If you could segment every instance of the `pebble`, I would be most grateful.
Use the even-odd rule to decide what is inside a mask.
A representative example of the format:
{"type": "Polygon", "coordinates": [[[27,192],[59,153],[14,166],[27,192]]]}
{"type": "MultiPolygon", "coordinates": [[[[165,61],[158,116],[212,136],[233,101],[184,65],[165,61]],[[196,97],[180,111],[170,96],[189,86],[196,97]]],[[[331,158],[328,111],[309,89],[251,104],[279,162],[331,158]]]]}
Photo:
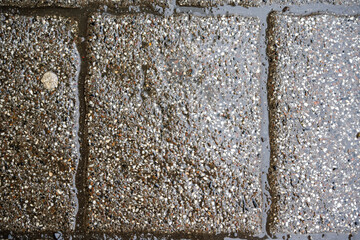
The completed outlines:
{"type": "Polygon", "coordinates": [[[44,74],[41,80],[41,81],[46,89],[52,91],[50,90],[54,90],[58,85],[58,78],[56,74],[50,71],[44,74]]]}

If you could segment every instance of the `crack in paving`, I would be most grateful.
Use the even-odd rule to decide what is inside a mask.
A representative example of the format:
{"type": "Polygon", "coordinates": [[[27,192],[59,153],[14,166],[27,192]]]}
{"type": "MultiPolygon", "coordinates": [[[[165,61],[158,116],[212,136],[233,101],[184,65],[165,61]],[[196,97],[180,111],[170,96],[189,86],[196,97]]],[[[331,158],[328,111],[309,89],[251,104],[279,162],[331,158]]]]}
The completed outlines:
{"type": "MultiPolygon", "coordinates": [[[[261,103],[262,119],[261,123],[262,157],[261,177],[263,200],[262,233],[258,236],[251,237],[247,236],[235,235],[230,237],[253,239],[270,239],[277,238],[288,239],[292,238],[301,239],[322,239],[326,238],[341,239],[358,239],[360,235],[327,233],[327,234],[296,235],[280,234],[273,236],[269,233],[269,222],[273,220],[268,213],[271,211],[271,199],[274,194],[268,180],[268,169],[271,167],[270,158],[271,151],[269,129],[268,89],[267,85],[270,78],[269,71],[269,62],[267,53],[269,29],[268,17],[272,11],[285,11],[289,14],[304,15],[310,15],[324,13],[339,15],[358,15],[360,12],[360,6],[338,6],[326,4],[309,4],[297,6],[274,4],[266,6],[245,8],[240,6],[202,7],[185,7],[177,6],[173,0],[168,8],[164,9],[155,5],[152,9],[148,7],[109,8],[100,4],[92,4],[85,8],[77,9],[71,9],[56,7],[26,8],[8,7],[0,7],[0,12],[6,12],[16,14],[31,16],[42,16],[53,15],[73,18],[78,21],[79,25],[78,33],[79,37],[77,44],[81,60],[80,72],[78,82],[80,110],[79,125],[80,125],[79,134],[80,148],[81,158],[78,164],[75,183],[77,188],[78,208],[76,219],[75,231],[72,233],[55,234],[51,232],[17,233],[6,231],[0,232],[0,237],[5,238],[9,236],[21,239],[38,238],[52,238],[60,239],[64,237],[85,239],[89,238],[116,238],[120,236],[125,239],[133,237],[133,234],[118,234],[87,233],[86,226],[86,215],[88,198],[87,177],[87,170],[89,153],[88,144],[88,131],[86,120],[87,109],[85,95],[85,80],[87,76],[88,67],[87,50],[87,31],[89,14],[96,12],[107,12],[114,15],[119,15],[131,13],[149,13],[168,16],[173,14],[184,13],[204,16],[225,15],[231,14],[243,16],[258,17],[261,22],[260,42],[261,80],[261,103]]],[[[217,239],[222,239],[228,235],[209,236],[205,235],[164,234],[155,236],[158,237],[182,238],[186,237],[204,239],[209,237],[217,239]]],[[[151,234],[142,237],[153,237],[156,235],[151,234]]]]}

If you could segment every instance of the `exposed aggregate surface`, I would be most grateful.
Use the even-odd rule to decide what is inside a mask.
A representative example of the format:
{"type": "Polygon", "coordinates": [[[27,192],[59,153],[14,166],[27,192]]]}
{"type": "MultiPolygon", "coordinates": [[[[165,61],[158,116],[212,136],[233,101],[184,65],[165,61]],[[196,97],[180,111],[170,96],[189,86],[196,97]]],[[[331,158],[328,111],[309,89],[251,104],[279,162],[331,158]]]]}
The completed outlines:
{"type": "Polygon", "coordinates": [[[105,4],[114,7],[119,7],[138,6],[142,5],[143,6],[147,6],[151,5],[168,6],[168,0],[0,0],[0,6],[5,6],[28,7],[43,7],[54,6],[59,7],[76,8],[83,7],[90,4],[105,4]]]}
{"type": "Polygon", "coordinates": [[[286,6],[287,5],[295,5],[314,4],[321,4],[319,3],[338,5],[358,5],[360,4],[360,0],[267,0],[266,2],[269,4],[282,4],[286,6]]]}
{"type": "Polygon", "coordinates": [[[177,0],[177,3],[181,6],[209,7],[227,5],[237,6],[250,7],[257,7],[272,4],[283,4],[284,6],[291,5],[299,5],[310,4],[321,3],[339,5],[355,5],[360,4],[360,0],[177,0]]]}
{"type": "MultiPolygon", "coordinates": [[[[96,4],[107,5],[111,7],[147,6],[155,6],[168,7],[172,4],[172,0],[0,0],[0,6],[33,7],[31,8],[40,7],[47,7],[52,6],[57,7],[76,8],[85,7],[89,5],[96,4]]],[[[360,0],[176,0],[176,3],[180,6],[207,7],[211,7],[227,5],[233,6],[256,7],[272,4],[282,4],[285,6],[310,4],[317,3],[321,3],[337,5],[360,5],[360,0]]]]}
{"type": "Polygon", "coordinates": [[[177,0],[177,3],[181,6],[188,6],[205,7],[218,6],[227,5],[231,5],[249,7],[255,7],[260,5],[262,1],[260,0],[177,0]]]}
{"type": "Polygon", "coordinates": [[[261,232],[261,207],[262,203],[261,182],[260,98],[259,93],[260,64],[258,48],[259,40],[259,19],[235,16],[211,17],[200,17],[184,15],[164,17],[147,14],[116,16],[97,14],[89,20],[89,76],[86,82],[87,99],[89,110],[87,117],[90,147],[88,172],[90,197],[88,230],[109,231],[144,231],[166,233],[219,233],[240,232],[254,234],[261,232]]]}
{"type": "Polygon", "coordinates": [[[74,182],[79,153],[77,133],[78,125],[78,110],[77,79],[79,64],[79,56],[74,42],[77,32],[77,22],[70,19],[58,17],[28,17],[16,15],[0,14],[0,167],[0,231],[8,230],[21,232],[30,231],[55,231],[59,229],[65,231],[73,229],[77,205],[74,182]],[[57,81],[56,88],[47,89],[42,81],[44,74],[49,71],[53,72],[57,81]]]}
{"type": "Polygon", "coordinates": [[[359,17],[349,16],[345,17],[329,15],[295,16],[275,13],[271,15],[269,37],[271,64],[269,90],[270,120],[270,128],[272,151],[270,174],[270,184],[274,190],[273,200],[275,204],[272,210],[271,232],[298,233],[310,233],[333,232],[344,233],[355,232],[359,230],[360,200],[360,140],[358,136],[360,131],[360,81],[360,55],[360,24],[359,17]]]}

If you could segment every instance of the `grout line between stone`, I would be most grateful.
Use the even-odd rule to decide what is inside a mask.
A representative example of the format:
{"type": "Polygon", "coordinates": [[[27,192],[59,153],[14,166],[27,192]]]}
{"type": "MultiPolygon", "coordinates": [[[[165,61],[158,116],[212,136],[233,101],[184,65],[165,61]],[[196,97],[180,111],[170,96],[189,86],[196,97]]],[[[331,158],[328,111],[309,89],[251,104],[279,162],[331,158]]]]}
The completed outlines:
{"type": "Polygon", "coordinates": [[[88,128],[86,122],[87,107],[86,104],[86,82],[85,84],[88,70],[87,47],[87,31],[88,11],[82,11],[79,16],[80,16],[79,23],[79,38],[77,43],[80,56],[81,60],[80,69],[80,73],[78,81],[79,96],[80,104],[80,115],[79,122],[80,128],[79,132],[80,148],[80,159],[77,170],[76,179],[76,186],[78,193],[78,211],[76,216],[76,220],[75,233],[81,233],[86,232],[86,214],[88,199],[87,176],[87,171],[89,151],[88,146],[88,128]]]}
{"type": "Polygon", "coordinates": [[[259,46],[261,65],[261,71],[260,88],[261,94],[261,111],[262,115],[261,126],[262,157],[261,174],[261,182],[263,198],[262,209],[262,228],[265,236],[269,237],[269,232],[267,227],[268,223],[268,212],[270,207],[271,201],[271,195],[269,191],[268,175],[268,171],[270,163],[270,143],[269,130],[268,97],[267,85],[268,79],[269,67],[266,50],[267,50],[267,35],[266,35],[268,26],[267,21],[267,14],[259,16],[260,20],[260,46],[259,46]]]}

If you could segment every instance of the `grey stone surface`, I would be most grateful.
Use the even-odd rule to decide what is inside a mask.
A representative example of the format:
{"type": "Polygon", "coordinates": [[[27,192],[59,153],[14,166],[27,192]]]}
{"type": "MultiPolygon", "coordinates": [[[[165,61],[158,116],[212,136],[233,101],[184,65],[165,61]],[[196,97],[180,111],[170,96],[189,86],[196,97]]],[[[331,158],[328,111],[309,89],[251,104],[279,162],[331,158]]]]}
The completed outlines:
{"type": "Polygon", "coordinates": [[[359,67],[360,63],[360,24],[359,17],[345,17],[329,15],[296,16],[277,14],[273,14],[270,19],[270,46],[269,53],[271,60],[269,91],[271,143],[272,149],[270,180],[273,192],[273,204],[270,227],[271,232],[298,233],[311,233],[332,232],[345,233],[354,232],[359,229],[360,203],[360,141],[359,137],[360,127],[360,85],[359,81],[360,77],[359,67]]]}
{"type": "Polygon", "coordinates": [[[267,0],[267,3],[265,4],[270,4],[277,3],[275,4],[294,5],[299,5],[310,4],[321,3],[339,5],[356,5],[360,4],[360,1],[358,0],[267,0]]]}
{"type": "Polygon", "coordinates": [[[14,15],[0,14],[0,172],[0,231],[34,232],[47,230],[52,231],[60,229],[67,231],[73,229],[77,205],[74,187],[74,179],[79,156],[77,132],[78,125],[77,78],[79,63],[79,56],[74,42],[77,32],[77,23],[70,19],[55,17],[29,17],[14,15]],[[52,71],[58,78],[57,88],[46,89],[41,80],[47,71],[52,71]]]}
{"type": "Polygon", "coordinates": [[[89,21],[89,51],[90,67],[86,85],[88,106],[87,122],[89,131],[89,164],[88,173],[90,194],[88,213],[88,229],[102,231],[144,231],[166,233],[220,233],[239,232],[253,234],[261,232],[261,209],[262,201],[261,182],[260,99],[259,92],[260,64],[258,48],[259,42],[260,21],[255,18],[229,16],[225,17],[201,17],[182,15],[163,18],[159,16],[140,14],[123,16],[95,15],[89,21]]]}
{"type": "MultiPolygon", "coordinates": [[[[52,6],[72,8],[77,8],[82,7],[93,4],[100,4],[107,5],[113,7],[143,6],[154,6],[156,5],[164,7],[168,7],[172,0],[0,0],[0,6],[32,7],[41,7],[52,6]]],[[[356,5],[360,4],[360,0],[263,0],[194,0],[176,0],[177,4],[181,6],[209,7],[227,5],[239,6],[248,7],[256,7],[264,5],[273,4],[295,5],[299,5],[316,3],[320,3],[340,5],[356,5]]]]}
{"type": "Polygon", "coordinates": [[[86,0],[0,0],[0,6],[7,6],[26,7],[41,7],[50,6],[69,7],[79,7],[84,4],[86,0]]]}
{"type": "Polygon", "coordinates": [[[207,7],[227,5],[239,6],[248,7],[255,7],[267,5],[272,4],[295,5],[301,5],[308,4],[321,3],[339,5],[355,5],[360,4],[360,0],[177,0],[177,3],[181,6],[207,7]]]}
{"type": "Polygon", "coordinates": [[[39,7],[54,6],[61,7],[76,8],[86,6],[90,4],[103,4],[108,5],[114,7],[125,7],[135,5],[153,5],[168,6],[168,0],[0,0],[0,6],[6,6],[29,7],[39,7]]]}
{"type": "Polygon", "coordinates": [[[227,5],[231,5],[249,7],[253,7],[258,6],[263,2],[260,0],[177,0],[177,3],[181,6],[187,6],[206,7],[216,6],[227,5]]]}

